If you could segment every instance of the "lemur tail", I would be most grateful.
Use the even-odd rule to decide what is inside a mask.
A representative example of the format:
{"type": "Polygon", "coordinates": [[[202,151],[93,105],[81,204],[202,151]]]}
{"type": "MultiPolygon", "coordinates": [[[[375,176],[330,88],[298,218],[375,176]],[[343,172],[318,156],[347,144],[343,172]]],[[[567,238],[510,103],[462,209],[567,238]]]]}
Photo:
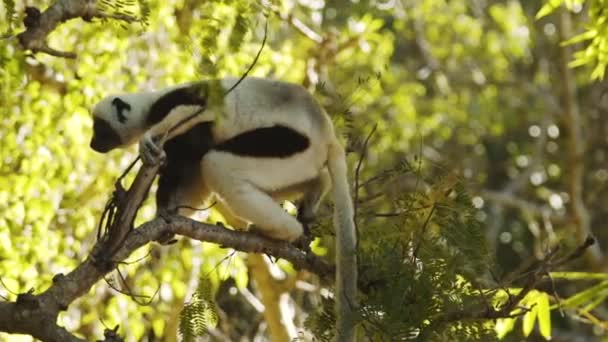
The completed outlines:
{"type": "Polygon", "coordinates": [[[357,307],[356,297],[357,293],[357,269],[356,246],[356,234],[354,220],[354,210],[347,177],[347,166],[344,149],[335,138],[329,145],[328,158],[328,167],[333,186],[334,206],[334,224],[336,236],[336,291],[335,295],[337,320],[337,341],[342,342],[355,341],[355,311],[357,307]]]}

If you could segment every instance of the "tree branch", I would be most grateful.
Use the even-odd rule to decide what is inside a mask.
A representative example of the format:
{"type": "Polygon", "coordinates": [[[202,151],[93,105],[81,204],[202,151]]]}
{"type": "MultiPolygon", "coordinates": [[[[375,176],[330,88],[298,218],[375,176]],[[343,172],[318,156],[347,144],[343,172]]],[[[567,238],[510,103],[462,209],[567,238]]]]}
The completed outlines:
{"type": "Polygon", "coordinates": [[[489,201],[498,203],[503,206],[518,209],[524,212],[540,217],[549,216],[554,219],[559,219],[555,212],[547,205],[543,205],[522,199],[514,195],[509,191],[500,192],[486,189],[479,192],[479,195],[489,201]]]}
{"type": "Polygon", "coordinates": [[[282,20],[286,22],[292,26],[298,32],[309,39],[319,44],[323,42],[324,38],[318,33],[309,27],[300,20],[298,18],[294,17],[292,13],[288,13],[286,14],[282,13],[278,6],[269,5],[265,7],[274,13],[282,20]]]}
{"type": "MultiPolygon", "coordinates": [[[[591,217],[584,200],[585,161],[584,156],[586,148],[583,130],[584,119],[580,112],[576,91],[576,85],[573,73],[568,64],[572,58],[571,47],[562,43],[559,50],[560,54],[559,62],[560,76],[560,82],[562,94],[564,113],[564,123],[568,133],[567,142],[567,157],[569,161],[569,172],[568,176],[569,186],[569,193],[571,200],[571,208],[575,232],[578,242],[584,241],[587,236],[591,234],[591,217]]],[[[565,41],[572,36],[571,20],[569,10],[561,8],[559,14],[558,29],[560,41],[565,41]]],[[[596,269],[603,266],[603,254],[598,243],[586,251],[586,259],[596,269]]]]}
{"type": "MultiPolygon", "coordinates": [[[[88,292],[90,288],[113,269],[106,268],[91,256],[70,273],[66,275],[59,274],[54,277],[53,285],[39,295],[25,294],[19,295],[16,302],[0,302],[0,331],[11,333],[28,334],[44,341],[83,341],[56,324],[57,314],[68,307],[74,300],[88,292]]],[[[217,243],[230,248],[249,253],[264,253],[288,260],[297,268],[306,269],[327,279],[333,274],[334,268],[315,256],[308,255],[287,242],[274,240],[251,233],[233,231],[222,227],[202,223],[180,216],[168,217],[169,223],[159,217],[130,231],[123,243],[114,256],[112,262],[124,260],[134,251],[150,242],[158,239],[169,232],[189,237],[197,240],[217,243]]],[[[98,242],[93,250],[99,249],[104,242],[98,242]]]]}
{"type": "Polygon", "coordinates": [[[506,289],[509,299],[496,307],[488,305],[489,301],[482,292],[481,297],[482,307],[470,307],[452,311],[441,313],[432,324],[428,330],[432,331],[441,325],[462,321],[469,321],[490,320],[500,318],[508,318],[518,316],[526,312],[526,308],[521,308],[520,303],[526,296],[531,291],[537,287],[539,283],[547,278],[550,272],[580,257],[591,247],[595,244],[595,240],[591,237],[587,237],[582,244],[568,254],[559,256],[559,247],[547,253],[544,259],[539,261],[534,265],[521,273],[517,278],[523,281],[520,292],[512,296],[506,289]],[[515,311],[519,308],[521,312],[515,311]]]}
{"type": "Polygon", "coordinates": [[[17,35],[18,40],[24,49],[29,50],[35,53],[40,52],[59,57],[66,58],[76,58],[76,53],[62,51],[49,47],[46,41],[47,36],[61,24],[69,20],[81,18],[88,22],[93,18],[113,19],[125,21],[129,23],[139,20],[137,18],[122,14],[107,14],[102,12],[97,8],[95,0],[59,0],[42,12],[34,7],[27,7],[24,22],[26,30],[17,35]]]}
{"type": "MultiPolygon", "coordinates": [[[[116,267],[117,263],[127,258],[131,253],[150,242],[171,234],[178,234],[202,241],[212,242],[241,251],[251,253],[264,253],[288,260],[298,269],[306,269],[327,279],[334,273],[334,268],[312,254],[308,254],[284,241],[273,240],[257,234],[233,231],[223,227],[202,223],[177,215],[154,219],[135,229],[131,229],[133,218],[137,211],[136,203],[140,202],[153,180],[157,166],[143,166],[139,171],[135,181],[127,193],[119,185],[111,202],[117,203],[116,215],[110,217],[112,221],[108,230],[98,241],[93,248],[88,258],[67,275],[59,274],[55,275],[52,286],[40,294],[20,294],[15,302],[0,302],[0,331],[11,333],[28,334],[44,341],[83,341],[56,324],[59,311],[65,311],[74,300],[88,292],[91,287],[116,267]]],[[[105,342],[122,340],[112,330],[106,330],[105,342]]]]}
{"type": "Polygon", "coordinates": [[[293,327],[293,323],[287,315],[281,304],[281,297],[286,295],[280,291],[277,291],[277,281],[269,270],[263,256],[257,255],[250,255],[247,259],[247,264],[249,268],[251,276],[255,282],[258,291],[260,295],[260,301],[264,304],[264,309],[262,313],[268,326],[269,336],[271,341],[291,341],[295,336],[290,336],[288,327],[293,327]]]}

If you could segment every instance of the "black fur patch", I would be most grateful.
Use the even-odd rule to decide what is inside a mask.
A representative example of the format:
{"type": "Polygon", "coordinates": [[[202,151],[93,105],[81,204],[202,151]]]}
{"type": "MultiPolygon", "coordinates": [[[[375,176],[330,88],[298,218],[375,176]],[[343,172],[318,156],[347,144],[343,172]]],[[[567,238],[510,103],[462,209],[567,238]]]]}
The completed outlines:
{"type": "Polygon", "coordinates": [[[197,83],[192,85],[175,89],[163,95],[152,104],[147,120],[147,124],[151,126],[161,121],[175,108],[182,105],[196,105],[205,106],[207,101],[208,87],[207,83],[197,83]]]}
{"type": "Polygon", "coordinates": [[[196,125],[186,132],[173,138],[165,143],[164,148],[167,158],[160,171],[157,194],[156,195],[156,203],[158,208],[171,209],[167,208],[173,194],[181,188],[187,188],[193,184],[197,184],[197,180],[200,176],[200,162],[202,158],[212,147],[213,139],[211,130],[212,126],[212,122],[205,122],[196,125]]]}
{"type": "Polygon", "coordinates": [[[115,132],[110,124],[104,120],[99,118],[94,118],[93,125],[93,135],[90,143],[90,147],[94,150],[101,153],[105,153],[117,147],[122,143],[119,135],[115,132]]]}
{"type": "Polygon", "coordinates": [[[210,122],[205,122],[195,125],[186,132],[175,137],[165,143],[164,147],[167,157],[167,161],[182,161],[186,160],[199,162],[206,153],[212,148],[213,142],[213,138],[211,129],[213,124],[210,122]]]}
{"type": "Polygon", "coordinates": [[[223,142],[214,147],[215,150],[229,152],[241,156],[275,158],[285,158],[305,150],[309,147],[310,143],[309,139],[304,135],[288,127],[281,125],[274,125],[276,126],[260,128],[245,132],[223,142]]]}
{"type": "Polygon", "coordinates": [[[123,113],[124,109],[130,111],[132,107],[131,106],[130,104],[121,99],[117,97],[112,100],[112,105],[116,108],[117,116],[119,122],[124,124],[127,120],[127,117],[123,113]]]}
{"type": "Polygon", "coordinates": [[[201,176],[200,171],[200,163],[194,162],[190,160],[167,160],[163,167],[159,172],[158,188],[156,194],[156,200],[157,210],[172,210],[176,208],[169,208],[170,203],[172,198],[179,189],[186,189],[191,186],[198,184],[198,180],[201,176]]]}

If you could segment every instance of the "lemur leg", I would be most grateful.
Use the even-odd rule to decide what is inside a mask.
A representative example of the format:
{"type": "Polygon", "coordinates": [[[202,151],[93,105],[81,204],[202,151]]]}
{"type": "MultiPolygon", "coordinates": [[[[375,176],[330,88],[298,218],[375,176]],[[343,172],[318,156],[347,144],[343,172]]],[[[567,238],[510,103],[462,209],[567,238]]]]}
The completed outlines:
{"type": "Polygon", "coordinates": [[[223,216],[227,224],[236,230],[246,230],[249,223],[245,221],[234,215],[227,205],[223,201],[219,200],[215,202],[213,207],[223,216]]]}
{"type": "Polygon", "coordinates": [[[230,213],[242,220],[252,223],[260,233],[272,238],[292,242],[302,235],[303,231],[302,224],[294,217],[290,215],[269,195],[256,187],[240,174],[239,170],[232,165],[227,165],[221,154],[210,152],[203,158],[202,167],[206,182],[211,190],[224,202],[230,213]]]}
{"type": "Polygon", "coordinates": [[[170,161],[161,169],[158,184],[158,189],[156,194],[157,214],[164,212],[173,214],[176,213],[186,216],[191,216],[194,212],[191,208],[196,208],[206,201],[210,194],[209,190],[205,186],[199,164],[195,162],[189,163],[180,163],[176,161],[170,161]],[[190,208],[180,208],[181,206],[190,207],[190,208]]]}
{"type": "MultiPolygon", "coordinates": [[[[206,201],[210,194],[209,190],[205,187],[200,170],[200,165],[197,163],[181,163],[174,161],[169,161],[160,171],[158,186],[156,197],[157,210],[156,215],[163,217],[177,213],[188,217],[194,213],[194,208],[197,208],[206,201]],[[185,206],[190,208],[180,208],[180,206],[185,206]]],[[[167,244],[173,241],[173,234],[168,234],[159,239],[160,244],[167,244]]]]}
{"type": "Polygon", "coordinates": [[[331,187],[331,179],[328,171],[325,167],[320,173],[318,178],[313,181],[309,182],[302,198],[298,202],[298,212],[297,216],[298,220],[306,226],[314,222],[319,205],[331,187]]]}
{"type": "Polygon", "coordinates": [[[303,235],[293,243],[297,247],[307,251],[311,250],[309,246],[313,238],[310,228],[316,217],[316,212],[320,203],[331,187],[331,179],[328,171],[326,168],[320,171],[319,177],[307,183],[303,196],[298,202],[297,220],[303,225],[303,235]]]}

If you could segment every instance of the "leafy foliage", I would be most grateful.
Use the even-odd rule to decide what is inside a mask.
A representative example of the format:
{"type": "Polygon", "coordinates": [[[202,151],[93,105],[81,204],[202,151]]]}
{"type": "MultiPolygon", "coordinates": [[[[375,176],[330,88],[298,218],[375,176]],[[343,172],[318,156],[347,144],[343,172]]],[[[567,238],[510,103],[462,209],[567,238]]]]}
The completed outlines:
{"type": "MultiPolygon", "coordinates": [[[[74,20],[61,25],[48,37],[49,44],[79,52],[76,61],[23,52],[15,39],[0,39],[0,247],[1,296],[13,300],[16,293],[47,288],[53,274],[68,271],[85,258],[95,237],[95,223],[112,189],[113,180],[132,159],[136,150],[99,156],[88,149],[91,127],[88,108],[108,93],[157,88],[210,76],[241,75],[260,48],[262,23],[268,22],[268,42],[251,74],[301,83],[316,94],[347,142],[352,182],[357,188],[361,288],[360,333],[372,339],[407,337],[437,341],[490,340],[498,333],[505,339],[522,340],[526,334],[548,337],[564,330],[592,340],[605,331],[606,279],[597,274],[555,274],[555,288],[539,288],[523,301],[534,309],[517,318],[492,321],[446,320],[446,314],[482,307],[497,285],[489,274],[509,273],[559,239],[574,246],[569,171],[573,162],[585,164],[583,188],[595,236],[605,247],[608,235],[601,225],[608,220],[606,183],[606,104],[602,84],[588,83],[590,72],[575,70],[578,100],[587,137],[585,154],[568,159],[568,130],[563,121],[558,37],[554,34],[557,18],[549,13],[563,3],[576,13],[582,1],[549,1],[545,7],[535,1],[462,1],[428,0],[416,2],[325,1],[171,0],[97,1],[107,13],[134,14],[147,24],[145,34],[138,27],[74,20]],[[378,128],[367,146],[364,142],[373,125],[378,128]],[[565,310],[558,318],[558,295],[565,310]]],[[[162,336],[171,342],[183,326],[184,336],[194,337],[213,327],[233,340],[267,338],[260,312],[244,294],[255,293],[242,255],[226,258],[227,250],[182,239],[171,247],[147,246],[131,257],[144,262],[124,267],[125,276],[136,293],[152,293],[161,286],[153,307],[142,307],[101,283],[61,315],[60,324],[93,340],[103,335],[102,327],[120,325],[127,340],[136,341],[162,336]],[[222,272],[212,273],[194,289],[197,269],[218,265],[222,272]],[[196,293],[182,311],[186,294],[196,293]]],[[[286,289],[278,282],[296,327],[313,330],[320,341],[332,339],[333,305],[324,283],[279,261],[275,265],[288,280],[295,277],[309,288],[286,289]]],[[[592,50],[582,49],[576,59],[594,67],[594,77],[599,77],[604,54],[606,1],[587,2],[591,19],[573,14],[574,29],[592,50]]],[[[334,260],[330,205],[320,209],[314,250],[334,260]]],[[[0,31],[18,30],[23,3],[2,0],[0,31]]],[[[141,211],[138,223],[149,219],[154,213],[151,201],[141,211]]],[[[27,4],[45,9],[50,1],[34,0],[27,4]]],[[[575,260],[575,269],[590,270],[585,260],[575,260]]],[[[0,335],[0,340],[13,340],[13,336],[0,335]]]]}
{"type": "MultiPolygon", "coordinates": [[[[479,322],[443,322],[444,314],[458,310],[464,311],[479,304],[481,297],[474,295],[470,283],[477,283],[478,276],[489,269],[490,263],[481,226],[475,218],[475,210],[461,182],[451,174],[439,179],[426,194],[418,192],[394,199],[393,203],[401,203],[402,207],[395,208],[401,213],[396,219],[373,223],[366,220],[365,229],[360,235],[359,263],[360,285],[362,293],[359,325],[364,335],[372,340],[402,340],[416,338],[441,341],[464,340],[473,341],[493,335],[490,328],[479,322]]],[[[334,319],[327,298],[316,313],[307,320],[307,327],[313,331],[320,340],[331,339],[331,323],[334,319]]]]}
{"type": "MultiPolygon", "coordinates": [[[[138,18],[141,23],[145,26],[149,25],[150,7],[149,0],[101,0],[97,2],[98,8],[103,12],[110,14],[120,14],[138,18]]],[[[118,22],[122,27],[126,28],[122,22],[118,22]]]]}
{"type": "Polygon", "coordinates": [[[580,11],[585,2],[589,3],[589,10],[588,10],[590,21],[584,32],[578,34],[564,42],[564,44],[570,44],[587,43],[587,45],[583,50],[575,52],[574,60],[569,63],[569,67],[576,67],[588,65],[592,67],[591,75],[591,79],[603,79],[608,65],[608,26],[608,14],[605,10],[608,6],[608,1],[604,0],[595,0],[591,1],[577,0],[549,0],[539,11],[536,17],[541,18],[550,14],[564,4],[570,10],[580,11]]]}
{"type": "MultiPolygon", "coordinates": [[[[551,272],[552,281],[563,279],[575,281],[588,280],[602,280],[597,283],[567,298],[559,298],[545,292],[534,290],[527,294],[521,303],[524,309],[518,308],[511,313],[516,317],[498,319],[495,328],[498,337],[502,339],[515,328],[517,320],[521,320],[521,334],[525,337],[530,336],[536,325],[541,336],[546,340],[552,340],[552,327],[551,311],[563,311],[574,310],[577,316],[598,325],[603,324],[599,318],[594,315],[593,310],[604,303],[608,297],[608,276],[604,274],[581,272],[551,272]]],[[[504,302],[508,297],[504,291],[497,293],[496,299],[504,302]]],[[[510,289],[511,294],[517,293],[520,289],[510,289]]]]}
{"type": "Polygon", "coordinates": [[[336,318],[334,312],[334,301],[327,297],[321,297],[321,304],[318,309],[311,314],[305,321],[304,326],[315,334],[315,338],[321,342],[331,342],[335,334],[333,328],[336,322],[336,318]]]}
{"type": "MultiPolygon", "coordinates": [[[[525,296],[521,302],[521,307],[512,312],[513,318],[501,318],[497,320],[495,330],[499,339],[503,339],[506,335],[514,329],[517,320],[522,320],[522,336],[529,337],[533,331],[536,324],[537,323],[541,336],[547,340],[551,340],[551,308],[549,304],[550,299],[550,295],[541,291],[532,290],[525,296]]],[[[498,302],[504,302],[512,295],[518,293],[520,289],[509,289],[509,294],[507,295],[506,291],[500,291],[496,296],[498,302]]]]}
{"type": "MultiPolygon", "coordinates": [[[[11,34],[13,29],[13,25],[16,19],[15,14],[15,1],[13,0],[2,0],[3,8],[2,8],[6,25],[6,32],[7,34],[11,34]]],[[[4,28],[0,26],[0,29],[4,29],[4,28]]]]}
{"type": "MultiPolygon", "coordinates": [[[[193,53],[197,55],[200,65],[200,73],[205,76],[210,77],[218,76],[219,71],[232,64],[230,54],[234,54],[238,52],[246,41],[248,34],[252,29],[255,18],[260,17],[260,10],[257,2],[249,0],[232,0],[228,1],[212,0],[196,6],[194,1],[188,10],[196,9],[200,14],[196,19],[200,20],[201,25],[184,28],[195,43],[191,43],[194,49],[193,53]],[[230,55],[224,53],[229,51],[230,55]]],[[[241,74],[237,72],[233,74],[241,74]]]]}
{"type": "Polygon", "coordinates": [[[199,283],[189,302],[185,303],[180,315],[180,319],[179,332],[185,342],[195,341],[197,337],[204,336],[208,328],[216,325],[218,320],[218,315],[213,295],[212,284],[209,278],[203,276],[199,278],[199,283]]]}

